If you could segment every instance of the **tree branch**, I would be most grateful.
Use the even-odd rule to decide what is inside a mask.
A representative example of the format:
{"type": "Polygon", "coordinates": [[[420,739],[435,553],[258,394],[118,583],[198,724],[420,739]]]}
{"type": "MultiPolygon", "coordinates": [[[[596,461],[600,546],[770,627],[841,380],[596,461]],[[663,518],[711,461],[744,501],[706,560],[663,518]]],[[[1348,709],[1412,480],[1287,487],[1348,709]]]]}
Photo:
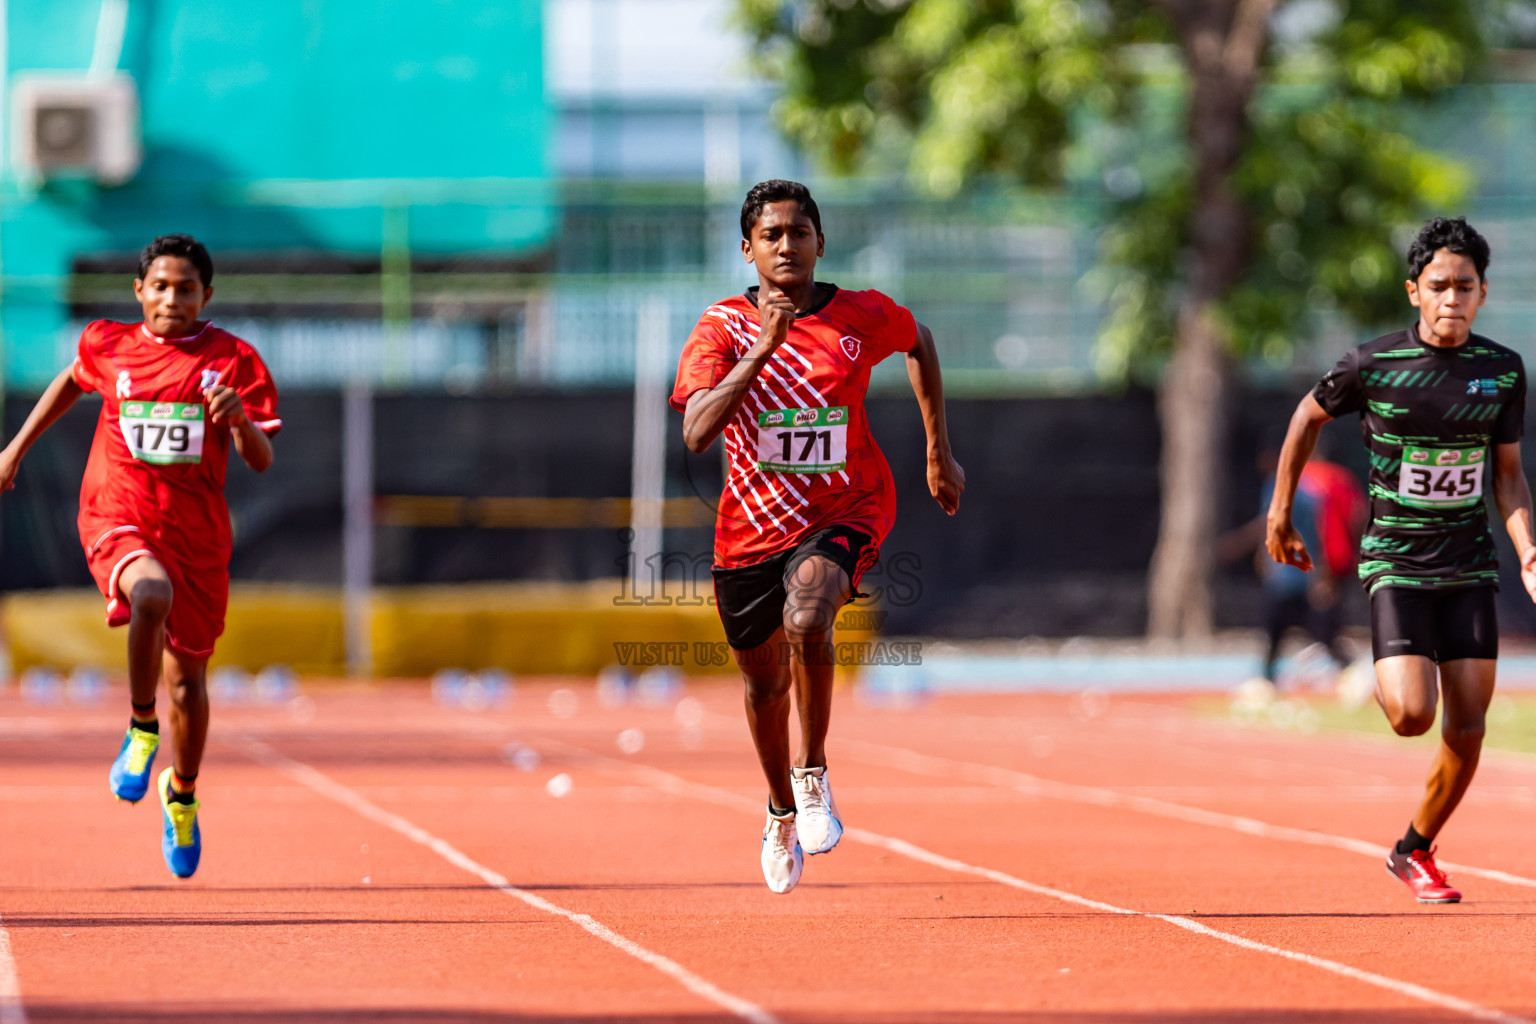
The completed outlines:
{"type": "Polygon", "coordinates": [[[1247,81],[1255,77],[1267,37],[1268,19],[1280,0],[1239,0],[1223,53],[1222,62],[1228,74],[1235,79],[1247,81]]]}

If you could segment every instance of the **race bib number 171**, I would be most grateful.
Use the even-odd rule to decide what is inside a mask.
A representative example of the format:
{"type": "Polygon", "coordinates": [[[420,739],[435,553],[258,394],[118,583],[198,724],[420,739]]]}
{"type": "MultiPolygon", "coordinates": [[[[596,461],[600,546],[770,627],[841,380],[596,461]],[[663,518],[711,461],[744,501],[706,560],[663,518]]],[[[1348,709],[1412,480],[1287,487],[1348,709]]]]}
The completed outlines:
{"type": "Polygon", "coordinates": [[[200,463],[204,437],[204,406],[196,403],[171,403],[125,402],[120,407],[119,422],[123,437],[129,451],[136,460],[157,464],[200,463]]]}
{"type": "Polygon", "coordinates": [[[838,472],[846,467],[848,407],[829,407],[765,411],[758,414],[757,443],[757,461],[760,470],[809,474],[838,472]]]}
{"type": "Polygon", "coordinates": [[[1429,449],[1408,447],[1403,450],[1398,497],[1400,503],[1411,506],[1434,508],[1460,507],[1480,504],[1483,500],[1483,481],[1486,448],[1450,449],[1429,449]]]}

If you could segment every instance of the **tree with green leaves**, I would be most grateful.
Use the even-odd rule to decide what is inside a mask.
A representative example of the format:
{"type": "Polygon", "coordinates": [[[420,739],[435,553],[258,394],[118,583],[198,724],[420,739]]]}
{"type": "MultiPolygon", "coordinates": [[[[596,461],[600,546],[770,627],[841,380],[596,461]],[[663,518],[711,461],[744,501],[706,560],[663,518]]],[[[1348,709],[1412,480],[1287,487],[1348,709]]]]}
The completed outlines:
{"type": "Polygon", "coordinates": [[[1423,104],[1466,79],[1482,58],[1498,13],[1487,3],[1424,4],[1407,0],[736,0],[762,67],[783,85],[782,120],[789,134],[839,172],[864,172],[898,160],[917,189],[945,197],[988,175],[1043,189],[1098,187],[1112,203],[1103,234],[1107,311],[1098,345],[1097,363],[1111,379],[1143,371],[1158,374],[1163,512],[1149,579],[1149,634],[1196,639],[1212,631],[1214,549],[1234,367],[1243,356],[1286,349],[1329,315],[1370,326],[1402,318],[1404,269],[1393,232],[1460,202],[1471,180],[1460,163],[1415,144],[1404,128],[1423,104]]]}

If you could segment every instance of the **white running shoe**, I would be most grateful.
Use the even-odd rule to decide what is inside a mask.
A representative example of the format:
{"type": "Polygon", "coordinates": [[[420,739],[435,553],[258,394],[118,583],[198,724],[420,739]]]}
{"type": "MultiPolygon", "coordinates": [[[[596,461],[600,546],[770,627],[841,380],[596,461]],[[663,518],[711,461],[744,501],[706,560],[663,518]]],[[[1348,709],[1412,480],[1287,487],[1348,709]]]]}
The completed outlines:
{"type": "Polygon", "coordinates": [[[830,788],[826,767],[810,768],[794,767],[792,771],[792,787],[795,799],[799,832],[807,853],[813,855],[828,852],[837,845],[843,832],[838,809],[830,788]]]}
{"type": "Polygon", "coordinates": [[[799,881],[803,868],[803,851],[797,835],[796,816],[793,812],[777,818],[769,811],[764,830],[761,851],[761,864],[765,880],[769,888],[775,893],[784,894],[792,890],[799,881]]]}

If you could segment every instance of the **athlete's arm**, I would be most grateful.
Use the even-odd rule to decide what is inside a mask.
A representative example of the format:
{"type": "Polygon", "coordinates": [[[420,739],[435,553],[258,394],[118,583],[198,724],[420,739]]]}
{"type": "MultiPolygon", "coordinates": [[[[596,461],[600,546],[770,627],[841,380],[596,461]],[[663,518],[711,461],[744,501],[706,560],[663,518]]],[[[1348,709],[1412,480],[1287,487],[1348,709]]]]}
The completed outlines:
{"type": "Polygon", "coordinates": [[[230,428],[234,447],[244,462],[256,472],[263,472],[270,467],[274,459],[274,453],[269,437],[248,418],[239,391],[222,384],[216,384],[203,392],[213,423],[227,423],[230,428]]]}
{"type": "Polygon", "coordinates": [[[965,472],[952,455],[947,429],[941,370],[931,331],[924,324],[916,323],[918,342],[906,354],[907,372],[922,413],[927,440],[927,482],[931,494],[947,514],[953,515],[958,509],[959,499],[965,488],[965,472]]]}
{"type": "Polygon", "coordinates": [[[764,286],[760,291],[759,304],[761,326],[758,340],[723,379],[711,389],[700,389],[689,396],[685,407],[683,433],[686,446],[697,455],[705,452],[738,412],[753,382],[777,349],[785,340],[796,313],[795,303],[782,293],[764,286]]]}
{"type": "Polygon", "coordinates": [[[12,490],[21,459],[36,440],[74,404],[84,390],[74,379],[72,365],[57,375],[40,398],[17,434],[0,454],[0,490],[12,490]]]}
{"type": "Polygon", "coordinates": [[[1290,421],[1276,471],[1276,482],[1268,515],[1265,546],[1274,561],[1310,571],[1313,564],[1303,539],[1292,523],[1292,511],[1295,495],[1302,471],[1315,448],[1322,427],[1333,418],[1321,406],[1309,392],[1300,402],[1290,421]]]}
{"type": "Polygon", "coordinates": [[[1536,544],[1532,535],[1532,499],[1528,481],[1524,475],[1519,442],[1494,445],[1494,498],[1520,560],[1522,581],[1531,597],[1536,602],[1536,544]]]}

